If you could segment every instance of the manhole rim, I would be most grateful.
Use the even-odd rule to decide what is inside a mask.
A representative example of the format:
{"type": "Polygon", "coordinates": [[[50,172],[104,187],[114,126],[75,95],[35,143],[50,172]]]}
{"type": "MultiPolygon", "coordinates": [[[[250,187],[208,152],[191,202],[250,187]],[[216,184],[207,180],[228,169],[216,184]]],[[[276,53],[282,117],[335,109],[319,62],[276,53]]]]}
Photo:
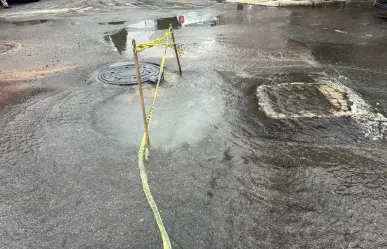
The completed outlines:
{"type": "MultiPolygon", "coordinates": [[[[117,68],[119,69],[128,65],[133,67],[134,68],[135,63],[133,62],[115,62],[117,63],[107,64],[102,66],[93,72],[91,76],[87,81],[87,84],[91,84],[96,83],[108,86],[132,86],[137,85],[137,80],[132,82],[120,83],[109,82],[108,80],[101,79],[102,74],[114,69],[117,68]]],[[[140,62],[140,66],[143,65],[148,65],[156,69],[157,74],[155,75],[154,76],[154,80],[150,80],[146,77],[142,77],[142,83],[148,83],[153,84],[157,82],[157,80],[159,73],[160,69],[160,65],[156,63],[146,62],[140,62]]],[[[163,80],[164,75],[164,71],[162,77],[163,80]]],[[[135,75],[135,78],[137,78],[137,75],[135,75]]]]}

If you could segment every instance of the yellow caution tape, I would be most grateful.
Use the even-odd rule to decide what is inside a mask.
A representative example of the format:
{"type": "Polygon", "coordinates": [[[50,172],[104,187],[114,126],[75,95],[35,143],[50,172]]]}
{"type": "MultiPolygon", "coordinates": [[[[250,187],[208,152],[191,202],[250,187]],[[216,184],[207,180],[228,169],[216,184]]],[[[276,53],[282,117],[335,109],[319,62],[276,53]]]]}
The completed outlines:
{"type": "Polygon", "coordinates": [[[170,29],[168,32],[154,40],[148,43],[144,44],[140,44],[136,46],[136,48],[137,52],[141,52],[149,48],[156,46],[162,46],[166,44],[161,44],[160,42],[171,35],[172,33],[172,31],[170,29]]]}
{"type": "Polygon", "coordinates": [[[176,46],[178,52],[178,56],[181,57],[181,51],[179,46],[175,43],[170,43],[169,44],[168,39],[166,43],[161,43],[161,41],[167,38],[173,34],[173,30],[170,28],[168,32],[154,40],[148,43],[136,45],[136,52],[141,52],[147,49],[157,46],[164,46],[168,47],[173,45],[177,45],[176,46]]]}
{"type": "MultiPolygon", "coordinates": [[[[163,222],[157,206],[155,201],[151,193],[146,171],[145,166],[144,160],[148,161],[149,152],[149,148],[146,144],[146,135],[145,132],[139,149],[138,156],[138,163],[144,192],[146,196],[148,203],[152,210],[157,224],[162,238],[163,244],[163,249],[170,249],[172,248],[168,234],[163,224],[163,222]]],[[[166,45],[162,60],[160,67],[160,70],[157,83],[152,105],[149,112],[147,119],[147,125],[149,129],[152,117],[157,96],[159,87],[162,77],[164,71],[164,67],[166,58],[166,54],[168,46],[166,45]]],[[[171,28],[167,34],[170,35],[172,31],[171,28]]],[[[155,40],[163,40],[159,38],[155,40]]],[[[167,42],[168,45],[168,39],[167,42]]]]}
{"type": "Polygon", "coordinates": [[[177,44],[173,43],[149,43],[145,44],[141,44],[136,46],[136,47],[140,46],[140,47],[137,51],[137,52],[141,52],[149,48],[151,48],[157,46],[165,46],[169,47],[167,46],[177,45],[178,50],[180,50],[177,44]]]}
{"type": "Polygon", "coordinates": [[[160,71],[158,76],[158,80],[156,86],[154,98],[148,115],[147,122],[148,127],[150,126],[150,122],[153,114],[156,98],[158,93],[159,85],[160,81],[161,81],[164,70],[165,60],[166,60],[166,56],[167,46],[165,49],[160,68],[160,71]]]}
{"type": "Polygon", "coordinates": [[[163,224],[163,222],[157,206],[155,201],[151,193],[150,188],[148,181],[147,174],[145,169],[144,156],[147,157],[149,152],[149,148],[145,145],[146,141],[146,137],[144,134],[138,154],[138,163],[140,171],[141,181],[142,179],[143,190],[146,196],[148,203],[152,210],[162,238],[163,242],[163,248],[166,249],[172,249],[172,248],[168,234],[163,224]]]}
{"type": "Polygon", "coordinates": [[[182,53],[179,45],[177,43],[176,46],[178,54],[178,57],[181,57],[182,55],[182,53]]]}

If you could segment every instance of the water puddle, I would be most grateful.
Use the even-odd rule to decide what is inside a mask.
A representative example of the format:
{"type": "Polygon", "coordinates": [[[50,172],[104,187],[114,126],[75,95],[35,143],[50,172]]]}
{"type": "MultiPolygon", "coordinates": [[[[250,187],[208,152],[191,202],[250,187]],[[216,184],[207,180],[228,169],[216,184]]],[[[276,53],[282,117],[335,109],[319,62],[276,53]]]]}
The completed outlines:
{"type": "Polygon", "coordinates": [[[308,45],[311,51],[311,54],[316,61],[323,64],[329,64],[337,66],[355,66],[359,67],[359,65],[365,68],[376,68],[380,67],[380,61],[383,61],[384,56],[387,52],[387,44],[380,42],[376,47],[374,43],[363,42],[356,44],[342,44],[320,43],[312,43],[308,45]]]}
{"type": "Polygon", "coordinates": [[[210,15],[200,15],[195,12],[191,12],[181,16],[176,16],[161,18],[154,20],[146,20],[136,23],[128,25],[128,28],[130,28],[160,30],[168,29],[171,23],[174,29],[188,27],[213,27],[219,25],[225,25],[225,19],[223,15],[214,16],[210,15]]]}
{"type": "MultiPolygon", "coordinates": [[[[163,32],[159,31],[168,30],[170,23],[176,29],[194,27],[212,27],[225,24],[225,19],[223,15],[214,16],[210,15],[199,15],[196,11],[182,16],[177,16],[155,19],[157,20],[146,20],[136,23],[127,25],[126,27],[110,34],[104,36],[103,40],[108,43],[114,46],[118,53],[123,54],[131,45],[131,39],[136,38],[137,43],[146,43],[160,36],[163,32]]],[[[115,25],[124,24],[124,22],[111,22],[107,24],[115,25]]]]}
{"type": "Polygon", "coordinates": [[[106,42],[112,44],[113,44],[119,54],[123,54],[123,52],[127,50],[127,40],[128,33],[127,29],[124,28],[113,34],[104,36],[105,43],[106,42]]]}
{"type": "MultiPolygon", "coordinates": [[[[171,87],[179,83],[178,79],[169,75],[161,88],[159,89],[156,110],[153,114],[150,133],[152,146],[154,148],[161,148],[166,150],[194,144],[199,142],[207,137],[213,129],[213,125],[221,122],[224,112],[222,100],[217,97],[213,92],[200,91],[192,88],[178,87],[171,87]]],[[[95,120],[95,129],[108,137],[117,141],[125,145],[137,146],[143,135],[143,130],[142,119],[139,100],[137,92],[130,91],[117,96],[98,107],[93,115],[95,120]]],[[[202,75],[185,73],[184,75],[186,84],[193,84],[197,81],[203,82],[203,84],[211,82],[211,78],[206,75],[202,75]]],[[[150,106],[153,100],[154,88],[148,85],[144,86],[144,96],[146,107],[150,106]]]]}
{"type": "Polygon", "coordinates": [[[337,116],[343,116],[348,115],[349,105],[344,93],[336,90],[330,86],[313,83],[300,83],[287,83],[274,86],[260,86],[257,90],[257,95],[259,99],[259,105],[264,112],[270,117],[275,119],[282,118],[324,117],[337,116]]]}
{"type": "Polygon", "coordinates": [[[365,136],[374,140],[383,138],[387,130],[387,119],[366,102],[362,97],[339,81],[332,79],[321,79],[314,83],[309,83],[297,82],[269,85],[262,85],[257,88],[258,107],[269,118],[276,120],[284,120],[289,119],[299,123],[302,120],[321,119],[319,120],[332,119],[337,119],[339,117],[344,117],[349,118],[361,127],[362,132],[365,136]]]}

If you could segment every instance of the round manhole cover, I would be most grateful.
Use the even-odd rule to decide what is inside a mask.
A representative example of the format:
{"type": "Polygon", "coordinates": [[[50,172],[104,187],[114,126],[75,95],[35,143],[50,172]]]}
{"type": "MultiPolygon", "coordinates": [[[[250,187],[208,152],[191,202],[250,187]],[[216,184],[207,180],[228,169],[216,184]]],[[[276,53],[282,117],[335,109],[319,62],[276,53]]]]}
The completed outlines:
{"type": "MultiPolygon", "coordinates": [[[[118,85],[128,85],[137,84],[137,73],[135,63],[125,64],[126,65],[115,66],[105,69],[98,74],[98,80],[104,83],[118,85]]],[[[153,83],[157,82],[158,77],[160,68],[156,65],[148,63],[140,63],[140,67],[141,81],[144,82],[149,82],[153,83]]]]}

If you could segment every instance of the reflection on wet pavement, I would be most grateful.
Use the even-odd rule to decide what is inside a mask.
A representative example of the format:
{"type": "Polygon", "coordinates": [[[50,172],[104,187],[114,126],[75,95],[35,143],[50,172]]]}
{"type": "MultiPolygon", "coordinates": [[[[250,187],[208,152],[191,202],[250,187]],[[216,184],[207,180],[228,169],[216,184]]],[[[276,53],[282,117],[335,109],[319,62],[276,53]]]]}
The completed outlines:
{"type": "MultiPolygon", "coordinates": [[[[215,17],[208,15],[200,15],[194,11],[183,16],[176,16],[164,18],[160,18],[155,20],[146,20],[136,23],[127,25],[127,28],[122,29],[111,34],[104,36],[104,41],[113,44],[117,51],[121,54],[126,51],[129,43],[131,44],[131,39],[135,38],[140,40],[144,42],[149,41],[150,38],[145,36],[148,34],[152,35],[156,30],[167,30],[172,23],[173,28],[176,29],[187,27],[212,27],[225,24],[225,19],[223,15],[219,15],[215,17]],[[127,38],[129,33],[129,39],[127,38]]],[[[117,24],[121,24],[124,22],[117,22],[117,24]]]]}
{"type": "Polygon", "coordinates": [[[104,36],[104,40],[109,43],[109,42],[113,43],[113,44],[117,50],[117,52],[121,54],[125,51],[127,50],[127,39],[128,33],[127,29],[121,29],[120,31],[113,34],[104,36]]]}

